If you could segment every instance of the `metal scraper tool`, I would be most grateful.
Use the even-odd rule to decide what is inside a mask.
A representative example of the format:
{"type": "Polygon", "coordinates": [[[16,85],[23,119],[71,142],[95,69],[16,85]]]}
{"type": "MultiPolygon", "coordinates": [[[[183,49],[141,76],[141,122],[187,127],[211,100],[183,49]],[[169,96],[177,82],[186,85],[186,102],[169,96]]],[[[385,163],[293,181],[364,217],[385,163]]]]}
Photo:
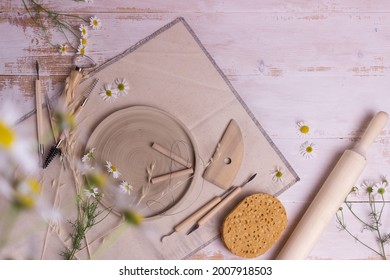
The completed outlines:
{"type": "Polygon", "coordinates": [[[243,159],[244,151],[244,144],[241,131],[236,121],[233,118],[229,123],[217,147],[211,160],[203,175],[204,179],[214,184],[223,189],[228,189],[232,184],[240,168],[243,159]]]}

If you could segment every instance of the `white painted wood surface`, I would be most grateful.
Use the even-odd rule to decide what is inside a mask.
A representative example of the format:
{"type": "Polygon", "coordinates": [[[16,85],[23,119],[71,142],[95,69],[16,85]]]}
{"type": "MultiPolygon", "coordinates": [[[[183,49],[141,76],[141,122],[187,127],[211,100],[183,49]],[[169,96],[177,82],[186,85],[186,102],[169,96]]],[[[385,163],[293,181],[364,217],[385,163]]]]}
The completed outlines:
{"type": "MultiPolygon", "coordinates": [[[[253,0],[231,1],[203,0],[173,1],[144,1],[96,0],[91,4],[68,1],[43,0],[50,9],[88,18],[95,14],[102,20],[103,29],[90,35],[88,45],[89,55],[99,64],[118,54],[178,16],[184,17],[276,144],[302,179],[279,197],[287,209],[289,224],[285,234],[278,244],[261,258],[273,258],[323,182],[344,149],[351,147],[364,130],[373,114],[381,110],[390,112],[390,3],[384,0],[372,1],[336,0],[310,1],[300,0],[278,1],[257,1],[253,0]],[[299,155],[299,145],[305,141],[296,134],[296,122],[301,120],[308,122],[314,129],[309,139],[318,146],[318,157],[308,160],[299,155]]],[[[17,103],[20,117],[34,108],[33,90],[35,75],[34,63],[37,58],[40,62],[43,89],[53,96],[62,89],[67,74],[72,67],[72,55],[60,56],[55,48],[44,41],[23,7],[22,1],[2,0],[0,6],[0,102],[11,100],[17,103]]],[[[328,227],[310,255],[310,259],[367,259],[378,258],[375,254],[357,243],[344,232],[339,232],[335,220],[328,227]]],[[[390,125],[388,124],[371,148],[367,156],[368,165],[358,182],[368,179],[377,179],[383,174],[390,176],[390,125]]],[[[227,251],[220,240],[216,240],[194,255],[193,259],[232,259],[237,258],[227,251]]],[[[365,241],[376,247],[375,237],[368,233],[359,233],[359,226],[350,216],[347,221],[365,241]]],[[[48,29],[53,43],[64,43],[63,37],[54,29],[48,29]]],[[[390,232],[390,209],[388,204],[384,222],[390,232]]],[[[364,215],[367,203],[356,203],[356,209],[364,215]]]]}

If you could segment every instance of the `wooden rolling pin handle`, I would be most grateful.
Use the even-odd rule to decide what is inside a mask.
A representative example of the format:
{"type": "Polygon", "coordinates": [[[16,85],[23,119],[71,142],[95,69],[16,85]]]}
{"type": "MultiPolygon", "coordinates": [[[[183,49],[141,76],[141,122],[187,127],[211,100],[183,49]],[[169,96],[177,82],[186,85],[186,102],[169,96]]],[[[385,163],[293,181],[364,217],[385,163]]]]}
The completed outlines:
{"type": "Polygon", "coordinates": [[[238,187],[233,191],[216,206],[209,212],[198,221],[198,225],[200,226],[206,223],[207,222],[216,214],[223,208],[242,191],[242,187],[238,187]]]}
{"type": "Polygon", "coordinates": [[[361,139],[353,149],[355,151],[364,156],[369,146],[373,143],[375,139],[381,132],[387,123],[389,118],[388,114],[386,112],[380,111],[374,117],[370,122],[368,126],[361,139]]]}
{"type": "Polygon", "coordinates": [[[186,228],[187,228],[200,218],[203,216],[211,209],[221,201],[221,197],[215,197],[204,205],[191,215],[173,228],[177,232],[179,232],[186,228]]]}

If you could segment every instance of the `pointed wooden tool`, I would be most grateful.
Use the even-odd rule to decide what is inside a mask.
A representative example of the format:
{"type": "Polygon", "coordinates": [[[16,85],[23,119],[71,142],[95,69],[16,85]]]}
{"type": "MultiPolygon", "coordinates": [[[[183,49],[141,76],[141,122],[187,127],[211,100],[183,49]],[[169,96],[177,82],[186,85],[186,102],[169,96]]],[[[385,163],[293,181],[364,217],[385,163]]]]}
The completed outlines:
{"type": "Polygon", "coordinates": [[[215,152],[211,160],[211,162],[203,174],[204,179],[224,189],[230,188],[240,168],[243,159],[244,151],[244,145],[241,131],[236,121],[233,118],[229,123],[222,138],[218,144],[215,152]]]}

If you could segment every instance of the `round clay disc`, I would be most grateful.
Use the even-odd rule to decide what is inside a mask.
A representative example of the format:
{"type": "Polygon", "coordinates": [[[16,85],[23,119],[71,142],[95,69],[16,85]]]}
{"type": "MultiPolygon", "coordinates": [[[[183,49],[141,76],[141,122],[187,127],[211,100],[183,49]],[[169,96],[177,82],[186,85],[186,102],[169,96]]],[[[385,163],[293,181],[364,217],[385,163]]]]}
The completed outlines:
{"type": "Polygon", "coordinates": [[[232,212],[228,214],[223,223],[222,230],[222,238],[227,248],[236,255],[245,258],[253,258],[261,255],[271,248],[274,243],[280,238],[286,227],[287,223],[287,217],[285,209],[281,202],[274,196],[267,194],[255,194],[245,198],[234,208],[232,212]]]}
{"type": "Polygon", "coordinates": [[[86,150],[95,148],[94,156],[97,162],[104,164],[109,161],[118,168],[121,174],[120,178],[116,179],[111,178],[109,185],[104,192],[103,204],[108,207],[112,207],[115,212],[122,211],[124,207],[137,211],[146,218],[154,217],[164,214],[179,202],[193,185],[196,171],[196,157],[197,153],[196,146],[188,129],[177,119],[168,113],[152,107],[142,106],[135,106],[117,111],[106,118],[95,128],[87,144],[86,150]],[[154,177],[188,168],[151,148],[153,143],[157,143],[190,162],[195,173],[153,184],[149,182],[150,177],[154,177]],[[129,182],[134,188],[129,195],[121,192],[119,186],[122,180],[129,182]],[[150,176],[147,169],[152,171],[150,176]]]}

